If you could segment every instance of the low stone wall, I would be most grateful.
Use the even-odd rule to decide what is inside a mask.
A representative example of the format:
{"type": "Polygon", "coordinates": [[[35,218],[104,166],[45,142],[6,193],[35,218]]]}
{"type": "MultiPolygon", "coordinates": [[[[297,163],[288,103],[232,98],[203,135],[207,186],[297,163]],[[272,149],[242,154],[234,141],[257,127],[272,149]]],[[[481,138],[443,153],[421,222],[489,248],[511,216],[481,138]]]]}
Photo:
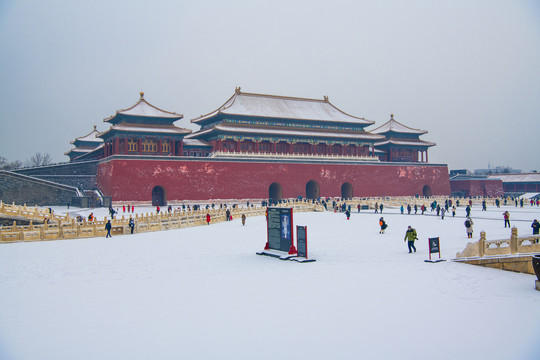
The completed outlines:
{"type": "Polygon", "coordinates": [[[463,258],[457,259],[454,261],[470,264],[510,271],[530,274],[535,276],[535,273],[532,264],[532,255],[518,255],[514,256],[499,256],[495,257],[473,258],[463,258]]]}
{"type": "Polygon", "coordinates": [[[0,171],[0,201],[8,203],[12,203],[34,205],[42,206],[63,205],[70,203],[72,197],[76,197],[78,193],[77,189],[74,187],[47,181],[33,177],[7,171],[0,171]]]}

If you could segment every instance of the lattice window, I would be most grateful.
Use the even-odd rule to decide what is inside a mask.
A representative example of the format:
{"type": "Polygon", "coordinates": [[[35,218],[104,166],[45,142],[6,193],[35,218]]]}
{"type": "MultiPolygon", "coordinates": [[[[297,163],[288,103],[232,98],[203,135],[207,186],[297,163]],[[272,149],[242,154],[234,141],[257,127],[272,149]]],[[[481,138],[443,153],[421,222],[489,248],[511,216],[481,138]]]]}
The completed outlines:
{"type": "Polygon", "coordinates": [[[128,139],[128,151],[138,151],[138,144],[137,140],[132,139],[128,139]]]}
{"type": "Polygon", "coordinates": [[[146,140],[143,140],[141,145],[142,147],[142,151],[145,152],[157,152],[157,142],[154,140],[144,139],[146,140]]]}
{"type": "Polygon", "coordinates": [[[170,142],[166,140],[162,140],[162,143],[161,147],[162,147],[161,151],[164,153],[169,153],[171,150],[171,146],[170,142]]]}

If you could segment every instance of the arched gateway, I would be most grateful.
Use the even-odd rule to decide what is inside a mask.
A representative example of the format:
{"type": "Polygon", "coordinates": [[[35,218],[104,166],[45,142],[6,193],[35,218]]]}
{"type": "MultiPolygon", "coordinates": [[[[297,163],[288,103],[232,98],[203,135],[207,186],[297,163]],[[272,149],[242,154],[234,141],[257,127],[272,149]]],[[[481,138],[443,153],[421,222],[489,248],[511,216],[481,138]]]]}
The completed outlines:
{"type": "Polygon", "coordinates": [[[166,193],[163,187],[159,186],[155,186],[152,190],[152,205],[155,206],[163,206],[167,205],[166,197],[166,193]]]}
{"type": "Polygon", "coordinates": [[[282,199],[283,197],[283,189],[281,185],[281,184],[277,183],[272,183],[269,188],[269,202],[271,203],[275,203],[282,199]]]}
{"type": "Polygon", "coordinates": [[[341,197],[344,198],[352,198],[353,196],[353,188],[351,184],[347,182],[346,182],[342,185],[341,190],[341,197]]]}
{"type": "Polygon", "coordinates": [[[319,184],[315,181],[314,180],[310,180],[306,185],[306,198],[309,199],[318,199],[320,196],[320,188],[319,184]]]}
{"type": "Polygon", "coordinates": [[[432,191],[430,186],[429,185],[425,185],[423,188],[423,196],[427,197],[431,197],[432,195],[432,191]]]}

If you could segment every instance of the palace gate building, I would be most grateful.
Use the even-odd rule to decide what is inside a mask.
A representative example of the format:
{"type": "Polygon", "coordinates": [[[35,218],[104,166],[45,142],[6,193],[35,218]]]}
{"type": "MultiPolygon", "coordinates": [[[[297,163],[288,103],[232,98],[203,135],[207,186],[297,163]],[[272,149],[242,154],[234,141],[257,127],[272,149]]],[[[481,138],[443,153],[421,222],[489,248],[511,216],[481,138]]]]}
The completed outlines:
{"type": "Polygon", "coordinates": [[[272,199],[303,197],[313,199],[324,197],[414,196],[449,195],[450,189],[447,165],[427,163],[427,148],[436,144],[418,139],[426,131],[409,128],[393,119],[372,131],[366,129],[375,123],[362,117],[350,115],[335,107],[326,96],[321,100],[246,93],[237,88],[232,96],[214,111],[190,121],[201,128],[195,132],[173,125],[184,116],[160,109],[147,102],[142,92],[138,103],[105,119],[110,128],[96,136],[103,141],[94,141],[94,150],[79,152],[75,148],[69,152],[72,162],[98,160],[97,185],[100,191],[114,201],[146,201],[163,205],[170,201],[226,199],[272,199]]]}

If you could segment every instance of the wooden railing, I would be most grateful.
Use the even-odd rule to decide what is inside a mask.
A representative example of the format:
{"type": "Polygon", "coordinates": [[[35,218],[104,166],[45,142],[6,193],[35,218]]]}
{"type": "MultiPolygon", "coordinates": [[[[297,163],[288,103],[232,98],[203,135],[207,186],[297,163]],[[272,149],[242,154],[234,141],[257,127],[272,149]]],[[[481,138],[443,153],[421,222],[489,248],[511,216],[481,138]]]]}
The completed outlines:
{"type": "MultiPolygon", "coordinates": [[[[84,218],[81,222],[67,216],[58,216],[45,210],[37,208],[26,208],[26,206],[8,205],[3,204],[0,209],[6,215],[25,216],[30,221],[29,225],[17,225],[16,221],[10,226],[3,226],[0,230],[0,243],[68,239],[98,237],[106,235],[105,225],[108,221],[107,217],[101,220],[88,221],[84,218]],[[42,224],[34,224],[34,219],[43,220],[44,216],[51,220],[42,224]]],[[[188,227],[206,225],[206,215],[210,213],[211,219],[210,224],[226,221],[226,209],[203,209],[187,211],[176,211],[160,213],[134,214],[133,219],[135,223],[134,233],[178,229],[188,227]]],[[[292,207],[295,212],[318,211],[323,211],[322,205],[303,201],[289,201],[276,205],[283,207],[292,207]]],[[[264,215],[267,207],[251,207],[243,208],[228,208],[233,219],[240,218],[243,213],[247,217],[264,215]]],[[[124,215],[118,218],[111,219],[111,235],[117,235],[127,234],[131,232],[128,219],[124,215]]]]}
{"type": "Polygon", "coordinates": [[[486,239],[486,234],[484,231],[480,232],[480,239],[476,242],[472,243],[468,243],[463,251],[456,254],[456,258],[465,258],[490,256],[511,255],[536,253],[540,252],[540,235],[536,235],[523,237],[518,237],[518,229],[514,226],[511,230],[511,235],[510,239],[489,240],[486,239]]]}

